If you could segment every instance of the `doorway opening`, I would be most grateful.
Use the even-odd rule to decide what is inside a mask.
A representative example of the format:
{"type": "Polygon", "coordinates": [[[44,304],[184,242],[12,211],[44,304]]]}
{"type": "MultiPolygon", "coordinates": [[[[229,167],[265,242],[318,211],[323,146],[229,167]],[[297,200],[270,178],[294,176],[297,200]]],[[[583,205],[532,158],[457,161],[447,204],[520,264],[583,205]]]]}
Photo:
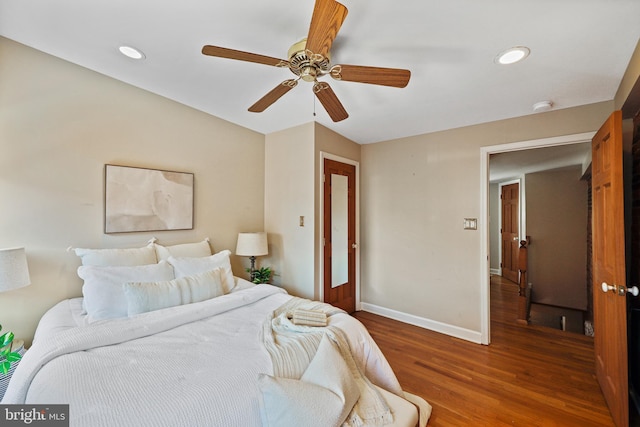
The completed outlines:
{"type": "Polygon", "coordinates": [[[484,225],[480,228],[481,234],[481,258],[482,262],[481,289],[481,343],[490,344],[490,285],[491,263],[491,250],[490,209],[490,194],[489,187],[490,165],[489,161],[492,154],[496,154],[528,150],[537,148],[552,147],[590,142],[596,132],[585,133],[548,138],[482,147],[481,152],[481,202],[480,223],[484,225]]]}

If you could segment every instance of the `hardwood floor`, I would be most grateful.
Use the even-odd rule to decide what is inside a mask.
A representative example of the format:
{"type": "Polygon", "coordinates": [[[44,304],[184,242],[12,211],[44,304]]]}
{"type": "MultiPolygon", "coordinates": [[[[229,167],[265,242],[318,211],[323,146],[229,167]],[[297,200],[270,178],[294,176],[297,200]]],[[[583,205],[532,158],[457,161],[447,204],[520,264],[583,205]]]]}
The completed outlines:
{"type": "Polygon", "coordinates": [[[523,326],[515,323],[517,286],[511,282],[491,280],[491,344],[486,347],[365,312],[359,312],[355,315],[368,329],[390,363],[404,389],[425,398],[434,408],[428,425],[432,427],[451,426],[592,426],[605,427],[614,425],[595,377],[593,346],[593,339],[582,335],[536,326],[523,326]]]}

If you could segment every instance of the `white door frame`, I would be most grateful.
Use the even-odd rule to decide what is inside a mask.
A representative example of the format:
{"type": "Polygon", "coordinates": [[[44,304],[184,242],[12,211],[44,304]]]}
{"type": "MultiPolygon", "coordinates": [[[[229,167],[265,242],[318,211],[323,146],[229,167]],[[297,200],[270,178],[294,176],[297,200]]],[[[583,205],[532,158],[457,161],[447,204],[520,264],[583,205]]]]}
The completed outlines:
{"type": "Polygon", "coordinates": [[[481,325],[481,344],[490,344],[490,259],[489,211],[489,159],[491,154],[524,150],[535,148],[539,148],[590,142],[595,134],[595,132],[590,132],[518,142],[481,147],[480,152],[480,179],[480,202],[481,206],[480,215],[480,238],[481,246],[480,250],[481,262],[480,299],[481,325]]]}
{"type": "Polygon", "coordinates": [[[361,310],[360,287],[360,191],[359,162],[357,161],[321,151],[320,154],[320,176],[319,183],[320,205],[319,214],[320,218],[317,243],[318,243],[319,281],[319,288],[318,293],[320,301],[324,301],[324,210],[324,184],[323,180],[324,174],[324,160],[327,159],[355,166],[356,208],[355,206],[356,234],[356,239],[357,247],[355,251],[355,266],[356,270],[355,275],[355,289],[356,293],[355,300],[356,311],[361,310]]]}

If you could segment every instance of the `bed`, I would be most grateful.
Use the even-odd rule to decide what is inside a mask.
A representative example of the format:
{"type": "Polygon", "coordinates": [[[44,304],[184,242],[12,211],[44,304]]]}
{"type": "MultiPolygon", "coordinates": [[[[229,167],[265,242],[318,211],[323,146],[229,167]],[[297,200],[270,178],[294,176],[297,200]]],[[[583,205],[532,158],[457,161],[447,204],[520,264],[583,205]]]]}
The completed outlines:
{"type": "Polygon", "coordinates": [[[70,426],[276,426],[295,425],[305,418],[305,425],[385,425],[409,427],[426,425],[432,407],[422,399],[403,391],[386,359],[361,323],[347,314],[325,304],[293,297],[280,288],[266,284],[256,285],[231,275],[227,252],[223,267],[210,270],[212,257],[183,259],[188,265],[207,272],[188,275],[178,259],[173,258],[171,280],[162,275],[139,275],[143,269],[155,269],[152,265],[129,267],[138,281],[125,282],[140,291],[132,297],[121,282],[125,266],[81,266],[78,273],[84,280],[83,297],[61,301],[49,310],[40,321],[31,346],[16,369],[2,404],[69,404],[70,426]],[[294,325],[290,319],[293,306],[326,315],[327,325],[322,327],[294,325]],[[86,270],[118,271],[112,284],[102,280],[98,294],[89,286],[93,280],[86,270]],[[128,307],[127,315],[100,316],[98,309],[118,305],[128,307]],[[196,283],[193,278],[212,273],[216,273],[196,283]],[[281,343],[291,344],[283,352],[281,343]],[[308,343],[313,350],[304,354],[308,343]],[[165,290],[159,295],[157,288],[163,286],[165,290]]]}

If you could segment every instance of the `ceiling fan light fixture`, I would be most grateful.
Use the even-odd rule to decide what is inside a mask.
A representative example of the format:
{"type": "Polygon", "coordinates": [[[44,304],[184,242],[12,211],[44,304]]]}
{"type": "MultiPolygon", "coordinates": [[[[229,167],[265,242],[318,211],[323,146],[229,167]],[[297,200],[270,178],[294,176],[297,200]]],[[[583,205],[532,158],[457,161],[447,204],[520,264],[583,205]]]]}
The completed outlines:
{"type": "Polygon", "coordinates": [[[301,70],[300,74],[300,78],[305,81],[308,82],[312,82],[316,81],[317,75],[318,75],[316,67],[312,66],[306,66],[301,70]]]}
{"type": "Polygon", "coordinates": [[[528,57],[530,53],[530,49],[524,46],[517,46],[508,49],[504,51],[497,55],[494,62],[501,65],[508,65],[516,63],[521,61],[528,57]]]}
{"type": "Polygon", "coordinates": [[[146,58],[145,54],[143,52],[136,48],[130,46],[124,45],[118,48],[121,54],[122,54],[132,59],[141,60],[146,58]]]}

